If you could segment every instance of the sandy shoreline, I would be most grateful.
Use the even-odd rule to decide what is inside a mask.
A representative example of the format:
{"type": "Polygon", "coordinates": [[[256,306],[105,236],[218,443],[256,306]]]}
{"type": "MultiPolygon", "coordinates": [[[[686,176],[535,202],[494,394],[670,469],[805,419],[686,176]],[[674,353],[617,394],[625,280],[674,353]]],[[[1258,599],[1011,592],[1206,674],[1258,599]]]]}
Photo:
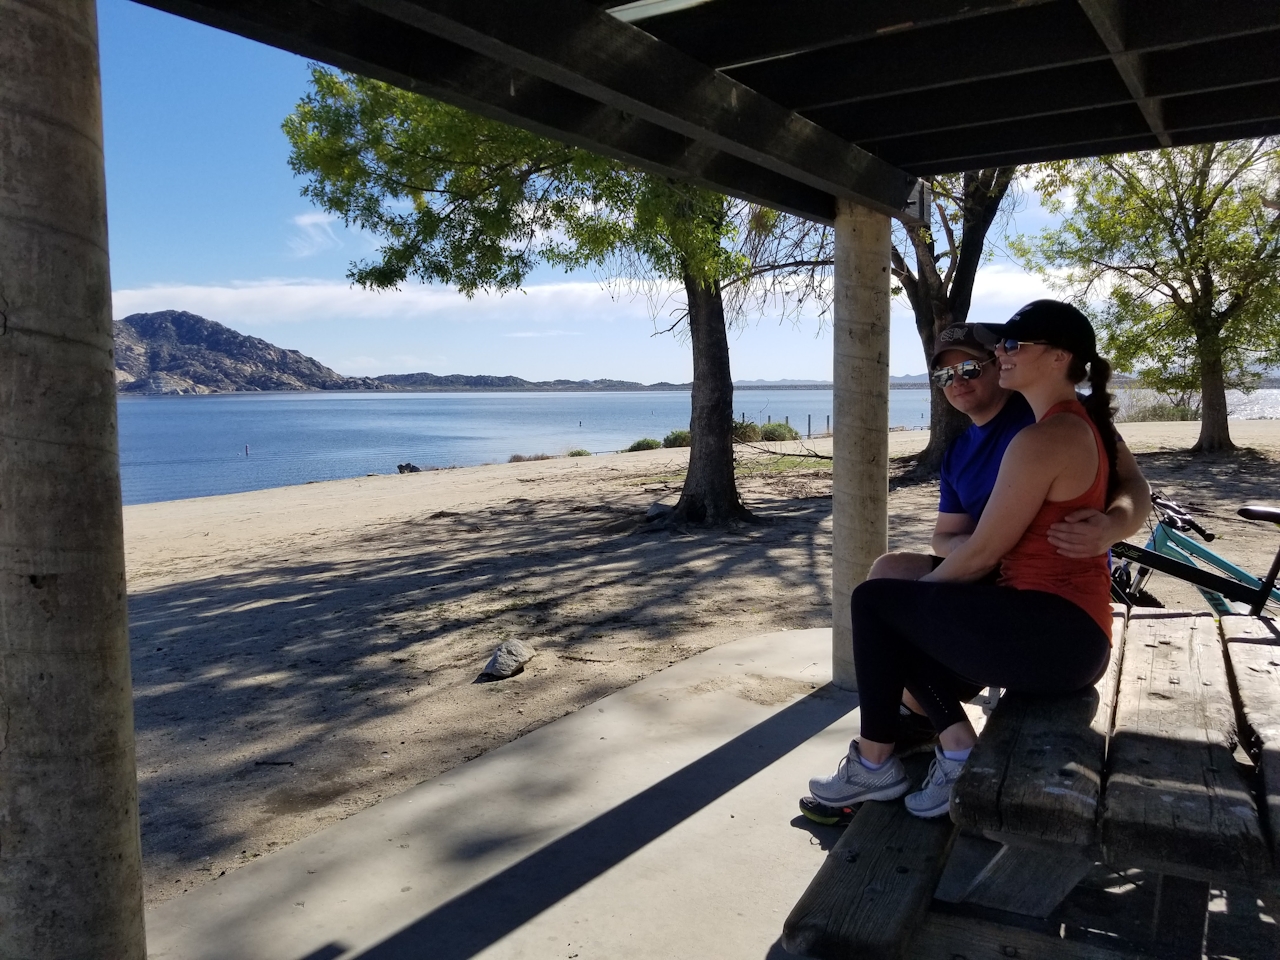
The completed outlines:
{"type": "MultiPolygon", "coordinates": [[[[124,508],[147,901],[166,899],[597,699],[681,658],[727,640],[772,630],[829,626],[830,474],[826,461],[797,462],[746,452],[739,470],[743,498],[766,522],[730,533],[643,533],[637,520],[654,501],[676,498],[688,451],[656,451],[373,477],[124,508]],[[493,646],[509,636],[529,639],[540,651],[523,675],[499,684],[472,684],[493,646]]],[[[1123,431],[1153,483],[1193,508],[1220,537],[1214,548],[1251,569],[1265,568],[1280,541],[1274,532],[1234,518],[1239,502],[1275,500],[1280,472],[1280,420],[1232,423],[1233,438],[1255,451],[1232,459],[1193,459],[1180,452],[1194,440],[1196,423],[1124,424],[1123,431]]],[[[890,500],[891,547],[918,550],[926,545],[936,505],[936,484],[894,486],[890,500]]],[[[892,455],[906,456],[923,447],[927,434],[891,434],[892,455]]],[[[1197,598],[1168,589],[1157,594],[1190,607],[1197,598]]],[[[828,453],[830,441],[814,440],[812,449],[828,453]]]]}

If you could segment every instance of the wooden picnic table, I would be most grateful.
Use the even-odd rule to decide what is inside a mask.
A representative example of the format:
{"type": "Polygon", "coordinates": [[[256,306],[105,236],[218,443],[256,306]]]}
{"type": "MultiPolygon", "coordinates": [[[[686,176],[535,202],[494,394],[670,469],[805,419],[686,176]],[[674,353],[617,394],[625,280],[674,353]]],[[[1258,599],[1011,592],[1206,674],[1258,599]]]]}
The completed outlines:
{"type": "Polygon", "coordinates": [[[1007,695],[998,702],[953,792],[951,821],[917,821],[898,804],[864,804],[787,920],[782,943],[791,952],[810,957],[964,957],[995,956],[1092,958],[1198,956],[1210,886],[1235,885],[1273,895],[1280,889],[1280,632],[1272,620],[1241,616],[1216,621],[1208,614],[1116,607],[1112,664],[1096,688],[1069,697],[1041,698],[1007,695]],[[1038,934],[1016,919],[1052,916],[1077,885],[1098,863],[1158,878],[1149,951],[1118,950],[1038,934]],[[1243,745],[1256,765],[1251,769],[1236,760],[1237,745],[1243,745]]]}

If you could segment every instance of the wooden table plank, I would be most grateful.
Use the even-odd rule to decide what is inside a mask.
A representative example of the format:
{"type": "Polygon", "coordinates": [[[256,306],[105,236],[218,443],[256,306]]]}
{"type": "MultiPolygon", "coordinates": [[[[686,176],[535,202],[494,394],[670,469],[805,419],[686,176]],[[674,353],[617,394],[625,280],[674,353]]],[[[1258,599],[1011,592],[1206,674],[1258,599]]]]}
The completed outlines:
{"type": "Polygon", "coordinates": [[[979,918],[930,912],[921,925],[921,931],[911,942],[910,960],[1002,960],[1013,957],[1022,960],[1154,960],[1152,955],[1124,949],[1112,949],[1094,942],[1066,938],[1037,930],[1002,924],[979,918]]]}
{"type": "Polygon", "coordinates": [[[1247,745],[1258,759],[1267,810],[1273,863],[1280,867],[1280,630],[1274,620],[1241,616],[1230,616],[1221,618],[1220,627],[1231,667],[1237,696],[1246,726],[1247,745]]]}
{"type": "Polygon", "coordinates": [[[1106,862],[1192,878],[1262,877],[1270,870],[1270,858],[1254,798],[1234,763],[1235,720],[1223,652],[1212,616],[1136,609],[1129,619],[1109,755],[1102,824],[1102,844],[1106,862]]]}
{"type": "Polygon", "coordinates": [[[955,828],[945,817],[927,820],[909,815],[901,801],[864,803],[784,923],[782,946],[790,953],[811,958],[863,958],[867,960],[889,960],[904,956],[903,948],[927,908],[940,875],[955,828]]]}
{"type": "Polygon", "coordinates": [[[1015,694],[1005,695],[989,719],[953,793],[952,819],[965,830],[1022,836],[1032,840],[1090,847],[1097,842],[1097,818],[1106,747],[1125,642],[1125,607],[1116,605],[1113,623],[1113,652],[1108,670],[1096,688],[1065,697],[1032,697],[1015,694]]]}

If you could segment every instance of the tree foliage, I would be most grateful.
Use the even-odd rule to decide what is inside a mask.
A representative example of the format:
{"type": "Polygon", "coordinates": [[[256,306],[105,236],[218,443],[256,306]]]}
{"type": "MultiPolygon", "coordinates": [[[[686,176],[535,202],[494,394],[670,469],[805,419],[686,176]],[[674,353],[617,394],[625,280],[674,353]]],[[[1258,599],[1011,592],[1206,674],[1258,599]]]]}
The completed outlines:
{"type": "Polygon", "coordinates": [[[1280,362],[1280,214],[1273,205],[1280,190],[1280,140],[1228,142],[1056,163],[1038,168],[1036,186],[1049,210],[1063,217],[1060,225],[1016,242],[1015,250],[1026,262],[1090,312],[1102,332],[1104,345],[1118,370],[1136,371],[1145,384],[1182,401],[1199,392],[1202,430],[1195,449],[1205,451],[1230,449],[1225,390],[1254,387],[1264,367],[1280,362]]]}
{"type": "Polygon", "coordinates": [[[748,516],[738,497],[732,471],[732,386],[724,324],[746,318],[758,307],[793,316],[815,300],[822,314],[830,307],[831,230],[689,184],[639,171],[620,163],[376,81],[314,67],[311,91],[284,122],[294,173],[307,178],[302,194],[349,225],[364,229],[381,241],[376,259],[352,264],[348,277],[365,288],[390,289],[412,280],[451,284],[468,297],[480,290],[503,292],[519,288],[537,263],[596,270],[599,275],[645,287],[655,305],[683,289],[686,304],[667,329],[682,327],[694,346],[694,391],[690,466],[677,515],[712,522],[748,516]]]}

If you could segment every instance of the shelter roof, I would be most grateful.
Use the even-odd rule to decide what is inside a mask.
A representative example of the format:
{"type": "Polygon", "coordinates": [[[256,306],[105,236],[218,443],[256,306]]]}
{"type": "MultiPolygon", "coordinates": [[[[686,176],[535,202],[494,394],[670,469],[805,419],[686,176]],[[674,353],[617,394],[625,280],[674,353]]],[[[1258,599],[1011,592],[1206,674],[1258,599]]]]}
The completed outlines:
{"type": "Polygon", "coordinates": [[[360,72],[644,167],[823,221],[833,218],[836,197],[850,198],[907,220],[920,200],[915,178],[972,169],[1278,134],[1280,130],[1280,4],[1271,0],[656,0],[277,0],[141,0],[146,3],[353,71],[360,72]]]}

